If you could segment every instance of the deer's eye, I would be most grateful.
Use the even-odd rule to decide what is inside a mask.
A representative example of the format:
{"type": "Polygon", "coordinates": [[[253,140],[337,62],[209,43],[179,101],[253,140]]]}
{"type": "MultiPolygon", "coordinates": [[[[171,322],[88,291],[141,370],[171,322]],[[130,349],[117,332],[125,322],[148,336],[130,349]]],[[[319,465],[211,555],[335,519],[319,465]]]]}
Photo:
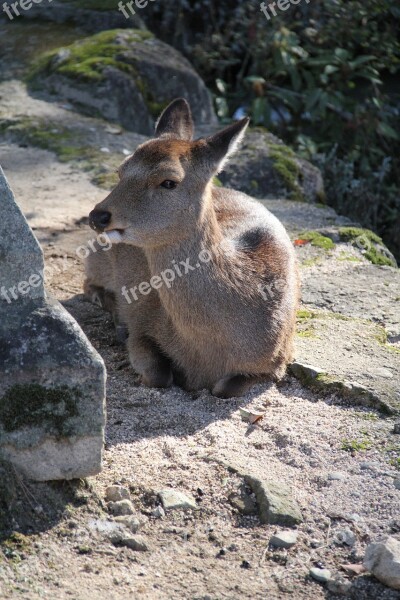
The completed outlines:
{"type": "Polygon", "coordinates": [[[164,180],[160,185],[165,188],[169,190],[175,189],[176,188],[178,184],[174,181],[170,180],[164,180]]]}

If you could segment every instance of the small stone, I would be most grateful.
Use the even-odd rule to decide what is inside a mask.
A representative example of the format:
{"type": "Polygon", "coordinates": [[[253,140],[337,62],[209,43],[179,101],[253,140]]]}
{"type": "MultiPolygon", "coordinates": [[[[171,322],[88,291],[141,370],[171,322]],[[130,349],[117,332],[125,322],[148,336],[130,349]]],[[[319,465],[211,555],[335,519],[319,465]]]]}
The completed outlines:
{"type": "Polygon", "coordinates": [[[379,541],[369,545],[366,549],[363,566],[375,576],[380,581],[384,584],[396,590],[400,590],[400,541],[393,537],[386,537],[379,541]]]}
{"type": "Polygon", "coordinates": [[[140,521],[136,516],[132,515],[128,515],[124,516],[116,516],[115,519],[116,522],[125,525],[132,533],[136,533],[138,530],[142,525],[140,521]]]}
{"type": "Polygon", "coordinates": [[[153,509],[151,513],[153,517],[161,519],[162,518],[165,516],[165,512],[162,506],[157,506],[157,507],[153,509]]]}
{"type": "Polygon", "coordinates": [[[245,569],[249,569],[251,568],[251,564],[246,560],[243,560],[240,566],[245,569]]]}
{"type": "Polygon", "coordinates": [[[315,549],[321,546],[322,545],[322,541],[317,539],[311,539],[310,542],[310,546],[315,549]]]}
{"type": "Polygon", "coordinates": [[[301,381],[305,378],[309,378],[314,379],[319,375],[325,374],[325,371],[317,367],[307,364],[302,363],[297,361],[290,364],[290,369],[292,373],[295,377],[301,381]]]}
{"type": "Polygon", "coordinates": [[[246,493],[244,486],[241,486],[239,493],[233,492],[228,497],[230,504],[240,512],[245,515],[250,515],[257,514],[257,506],[255,498],[246,493]]]}
{"type": "Polygon", "coordinates": [[[122,538],[120,544],[131,549],[131,550],[144,552],[149,550],[149,547],[144,537],[142,536],[129,536],[129,535],[122,538]]]}
{"type": "Polygon", "coordinates": [[[298,537],[298,531],[293,531],[288,530],[286,531],[282,531],[277,533],[272,536],[270,540],[270,544],[278,548],[289,548],[296,544],[298,537]]]}
{"type": "Polygon", "coordinates": [[[130,494],[128,489],[118,485],[108,486],[106,490],[105,498],[107,502],[115,502],[130,498],[130,494]]]}
{"type": "Polygon", "coordinates": [[[378,468],[380,466],[378,462],[368,461],[364,461],[360,463],[360,468],[363,470],[374,470],[378,468]]]}
{"type": "Polygon", "coordinates": [[[340,472],[335,472],[337,471],[328,473],[328,480],[335,480],[342,481],[346,479],[346,475],[340,472]]]}
{"type": "Polygon", "coordinates": [[[394,425],[393,429],[393,433],[396,434],[400,434],[400,421],[397,421],[394,425]]]}
{"type": "Polygon", "coordinates": [[[327,582],[327,587],[329,591],[335,594],[342,595],[347,595],[349,592],[352,586],[351,582],[343,578],[337,577],[339,578],[332,579],[327,582]]]}
{"type": "Polygon", "coordinates": [[[96,531],[109,540],[115,544],[119,543],[126,533],[126,531],[123,524],[113,522],[115,521],[110,521],[98,519],[89,521],[89,528],[94,531],[96,531]]]}
{"type": "Polygon", "coordinates": [[[198,507],[193,497],[191,497],[173,489],[166,489],[159,492],[159,496],[162,502],[164,510],[184,509],[185,510],[190,509],[197,510],[198,507]]]}
{"type": "Polygon", "coordinates": [[[331,572],[327,569],[322,569],[314,567],[310,569],[310,574],[312,578],[319,582],[323,583],[327,583],[331,578],[331,572]]]}
{"type": "Polygon", "coordinates": [[[110,511],[113,515],[118,516],[132,515],[135,511],[134,507],[131,501],[126,499],[118,501],[108,503],[108,507],[110,511]]]}
{"type": "Polygon", "coordinates": [[[348,528],[336,531],[336,543],[346,545],[350,547],[354,545],[356,541],[356,537],[352,531],[348,528]]]}
{"type": "Polygon", "coordinates": [[[394,483],[394,487],[399,490],[400,490],[400,478],[396,479],[395,479],[393,483],[394,483]]]}
{"type": "Polygon", "coordinates": [[[283,526],[295,526],[303,521],[300,509],[290,489],[286,485],[276,481],[266,480],[250,475],[245,475],[244,478],[246,482],[255,493],[259,509],[259,513],[261,522],[283,526]]]}

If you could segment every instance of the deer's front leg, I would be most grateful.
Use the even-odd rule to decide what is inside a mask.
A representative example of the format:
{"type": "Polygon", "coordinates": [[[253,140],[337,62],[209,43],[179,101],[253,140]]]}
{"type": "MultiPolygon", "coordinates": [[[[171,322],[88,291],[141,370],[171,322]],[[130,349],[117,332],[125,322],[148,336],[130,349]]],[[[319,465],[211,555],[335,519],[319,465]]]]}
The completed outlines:
{"type": "Polygon", "coordinates": [[[170,362],[159,350],[154,342],[145,335],[139,335],[130,333],[127,344],[129,353],[130,361],[134,370],[141,376],[142,383],[148,387],[170,387],[173,382],[173,377],[170,362]]]}

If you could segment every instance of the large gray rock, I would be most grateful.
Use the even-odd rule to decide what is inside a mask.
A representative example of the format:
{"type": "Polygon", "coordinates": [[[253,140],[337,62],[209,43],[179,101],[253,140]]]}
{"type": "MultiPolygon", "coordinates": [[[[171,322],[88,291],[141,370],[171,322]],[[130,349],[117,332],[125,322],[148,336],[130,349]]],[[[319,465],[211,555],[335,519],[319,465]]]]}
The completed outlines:
{"type": "Polygon", "coordinates": [[[371,544],[367,547],[363,563],[363,566],[375,576],[380,581],[384,584],[396,590],[400,590],[400,541],[392,536],[371,544]]]}
{"type": "Polygon", "coordinates": [[[0,167],[0,200],[3,216],[0,229],[0,455],[11,462],[27,476],[38,481],[78,478],[96,474],[101,470],[105,416],[105,367],[101,358],[93,348],[75,321],[58,302],[46,298],[43,286],[43,258],[41,250],[17,204],[0,167]]]}
{"type": "Polygon", "coordinates": [[[216,118],[212,105],[211,97],[204,83],[188,61],[175,49],[155,38],[150,32],[138,30],[120,30],[102,32],[40,58],[33,68],[30,79],[31,88],[38,90],[44,89],[59,98],[67,99],[75,105],[78,110],[89,115],[98,114],[110,121],[118,123],[129,130],[146,135],[153,135],[155,121],[164,107],[174,98],[183,96],[189,101],[196,124],[215,123],[216,118]]]}

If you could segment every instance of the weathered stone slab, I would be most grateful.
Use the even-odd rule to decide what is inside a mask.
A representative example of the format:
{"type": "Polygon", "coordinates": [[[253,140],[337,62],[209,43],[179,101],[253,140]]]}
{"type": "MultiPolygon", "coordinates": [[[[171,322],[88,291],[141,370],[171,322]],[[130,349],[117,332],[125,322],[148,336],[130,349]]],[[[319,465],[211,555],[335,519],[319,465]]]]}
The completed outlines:
{"type": "Polygon", "coordinates": [[[1,252],[0,259],[0,282],[3,292],[0,302],[0,455],[15,465],[26,475],[34,480],[69,479],[93,475],[101,469],[105,415],[104,401],[105,393],[105,372],[104,363],[74,320],[59,303],[46,298],[43,287],[43,258],[41,250],[14,199],[3,173],[0,168],[0,202],[4,217],[0,225],[1,252]],[[33,285],[33,274],[37,285],[33,285]]]}
{"type": "Polygon", "coordinates": [[[338,392],[356,404],[374,407],[389,413],[398,413],[400,409],[400,353],[398,348],[387,341],[385,328],[366,320],[350,318],[325,311],[316,312],[304,310],[298,326],[298,334],[296,340],[296,362],[291,368],[292,373],[304,383],[316,388],[330,392],[338,392]]]}

